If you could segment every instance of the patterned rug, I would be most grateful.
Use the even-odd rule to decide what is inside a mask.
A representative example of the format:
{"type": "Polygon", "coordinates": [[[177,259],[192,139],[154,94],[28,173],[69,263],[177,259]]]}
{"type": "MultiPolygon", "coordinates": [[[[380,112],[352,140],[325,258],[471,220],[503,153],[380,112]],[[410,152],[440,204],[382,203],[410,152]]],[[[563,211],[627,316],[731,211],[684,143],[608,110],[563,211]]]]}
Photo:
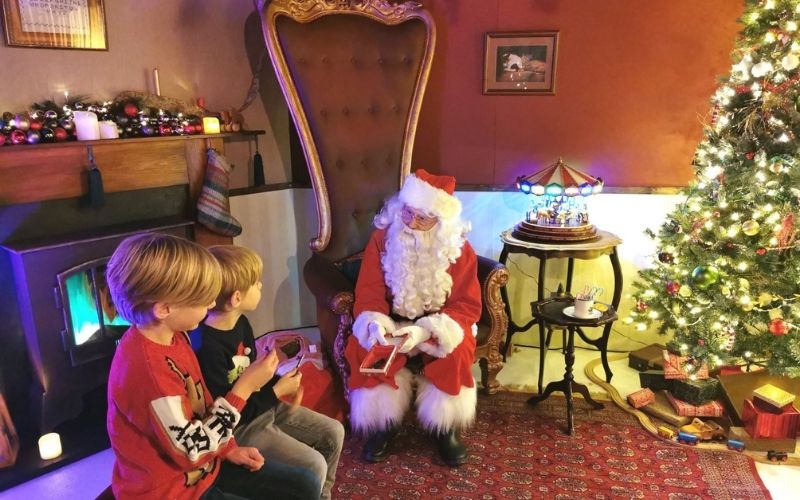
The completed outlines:
{"type": "Polygon", "coordinates": [[[455,469],[444,465],[435,450],[433,441],[412,422],[406,424],[393,442],[391,457],[379,464],[367,464],[360,457],[363,440],[351,437],[346,439],[333,492],[334,498],[375,499],[395,498],[504,499],[554,498],[558,499],[591,498],[703,499],[771,499],[751,459],[733,451],[703,451],[657,439],[641,428],[636,419],[607,401],[603,410],[594,410],[579,397],[575,401],[575,433],[570,437],[565,435],[566,421],[565,399],[555,395],[533,408],[525,403],[530,394],[500,393],[493,396],[479,396],[477,423],[462,436],[470,451],[468,463],[455,469]]]}

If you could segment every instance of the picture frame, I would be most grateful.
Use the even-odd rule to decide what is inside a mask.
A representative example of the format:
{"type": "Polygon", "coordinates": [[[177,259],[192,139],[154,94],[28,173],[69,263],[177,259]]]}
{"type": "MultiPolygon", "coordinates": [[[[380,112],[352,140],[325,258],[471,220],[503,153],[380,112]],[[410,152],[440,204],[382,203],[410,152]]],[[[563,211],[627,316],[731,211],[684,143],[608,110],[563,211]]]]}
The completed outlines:
{"type": "Polygon", "coordinates": [[[514,95],[555,95],[556,64],[559,32],[554,29],[544,31],[496,32],[485,33],[485,48],[483,90],[483,94],[514,95]]]}
{"type": "Polygon", "coordinates": [[[92,50],[108,50],[104,0],[2,0],[3,28],[7,45],[17,47],[50,48],[92,50]]]}

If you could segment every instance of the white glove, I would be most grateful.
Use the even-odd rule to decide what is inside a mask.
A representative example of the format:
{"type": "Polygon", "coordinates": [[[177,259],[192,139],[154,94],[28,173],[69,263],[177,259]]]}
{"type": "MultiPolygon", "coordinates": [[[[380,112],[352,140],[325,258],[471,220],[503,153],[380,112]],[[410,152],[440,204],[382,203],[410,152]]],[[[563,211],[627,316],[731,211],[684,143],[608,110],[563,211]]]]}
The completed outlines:
{"type": "Polygon", "coordinates": [[[392,337],[397,337],[406,336],[406,339],[401,346],[399,350],[400,353],[407,353],[429,339],[431,335],[427,330],[421,327],[412,325],[399,329],[392,333],[392,337]]]}
{"type": "Polygon", "coordinates": [[[378,322],[373,321],[368,324],[368,343],[370,348],[377,344],[384,345],[388,345],[389,343],[385,336],[386,336],[386,331],[384,327],[378,322]]]}

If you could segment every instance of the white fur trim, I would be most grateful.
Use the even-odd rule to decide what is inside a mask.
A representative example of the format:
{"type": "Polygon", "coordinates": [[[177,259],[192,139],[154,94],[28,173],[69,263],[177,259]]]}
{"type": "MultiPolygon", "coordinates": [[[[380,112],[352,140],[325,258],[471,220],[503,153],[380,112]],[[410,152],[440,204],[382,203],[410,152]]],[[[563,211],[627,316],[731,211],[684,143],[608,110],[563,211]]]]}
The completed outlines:
{"type": "Polygon", "coordinates": [[[407,368],[401,368],[394,377],[399,389],[394,388],[387,384],[382,384],[372,388],[363,388],[355,389],[350,392],[350,402],[351,406],[350,421],[353,431],[360,434],[370,434],[400,425],[411,403],[413,374],[407,368]]]}
{"type": "Polygon", "coordinates": [[[441,189],[435,187],[412,174],[406,177],[404,184],[399,194],[399,199],[405,204],[414,208],[427,211],[427,212],[443,218],[449,219],[460,215],[462,209],[461,202],[454,196],[441,189]]]}
{"type": "Polygon", "coordinates": [[[365,349],[370,350],[368,325],[374,321],[380,324],[388,333],[392,333],[397,328],[394,321],[388,316],[379,312],[369,311],[363,311],[356,319],[352,328],[352,333],[356,338],[361,346],[365,349]]]}
{"type": "Polygon", "coordinates": [[[475,419],[477,400],[477,384],[470,388],[462,386],[458,395],[453,396],[440,390],[422,375],[417,378],[418,386],[416,404],[418,418],[423,427],[430,432],[441,432],[453,429],[462,429],[470,426],[475,419]]]}
{"type": "Polygon", "coordinates": [[[417,320],[415,324],[430,332],[432,339],[436,340],[436,344],[425,343],[419,346],[420,350],[438,358],[442,358],[450,354],[462,341],[464,337],[464,332],[460,325],[454,320],[444,313],[436,313],[424,317],[417,320]]]}

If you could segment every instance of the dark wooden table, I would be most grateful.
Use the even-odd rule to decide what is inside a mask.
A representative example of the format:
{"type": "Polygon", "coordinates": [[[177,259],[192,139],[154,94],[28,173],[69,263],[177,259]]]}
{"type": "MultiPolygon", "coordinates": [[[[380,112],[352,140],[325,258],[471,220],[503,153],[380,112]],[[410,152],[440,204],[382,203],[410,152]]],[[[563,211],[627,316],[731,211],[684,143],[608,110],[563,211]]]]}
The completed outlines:
{"type": "Polygon", "coordinates": [[[590,342],[582,328],[609,325],[618,318],[615,308],[611,306],[597,318],[585,319],[575,318],[564,314],[563,310],[574,304],[574,299],[567,297],[532,303],[533,316],[548,325],[563,327],[566,337],[563,349],[565,360],[565,372],[562,380],[549,383],[543,392],[528,399],[528,404],[534,405],[547,398],[552,392],[559,391],[565,393],[567,404],[567,434],[571,435],[573,431],[573,393],[577,392],[582,395],[587,402],[597,409],[602,409],[603,405],[592,399],[586,386],[574,381],[573,368],[575,358],[574,351],[574,336],[576,332],[585,342],[590,342]]]}
{"type": "MultiPolygon", "coordinates": [[[[597,238],[583,242],[561,243],[529,242],[515,238],[512,233],[514,229],[508,229],[500,235],[504,244],[499,259],[505,266],[510,253],[519,253],[534,257],[539,260],[537,299],[533,302],[541,302],[545,300],[545,286],[546,266],[549,259],[567,258],[566,295],[571,297],[574,265],[574,260],[591,260],[608,255],[612,266],[614,278],[614,289],[610,306],[615,310],[619,307],[623,283],[622,273],[617,250],[622,241],[618,236],[606,231],[597,231],[597,238]]],[[[507,290],[504,286],[501,290],[501,295],[504,301],[509,322],[503,355],[505,359],[509,351],[513,334],[530,329],[537,322],[539,326],[539,336],[540,358],[538,380],[538,391],[542,393],[545,358],[550,339],[546,332],[545,322],[536,316],[524,325],[519,325],[513,321],[507,290]]],[[[612,322],[606,322],[602,336],[595,339],[583,339],[597,348],[601,354],[601,359],[606,376],[606,381],[610,382],[613,376],[607,358],[607,346],[611,331],[612,322]]]]}

